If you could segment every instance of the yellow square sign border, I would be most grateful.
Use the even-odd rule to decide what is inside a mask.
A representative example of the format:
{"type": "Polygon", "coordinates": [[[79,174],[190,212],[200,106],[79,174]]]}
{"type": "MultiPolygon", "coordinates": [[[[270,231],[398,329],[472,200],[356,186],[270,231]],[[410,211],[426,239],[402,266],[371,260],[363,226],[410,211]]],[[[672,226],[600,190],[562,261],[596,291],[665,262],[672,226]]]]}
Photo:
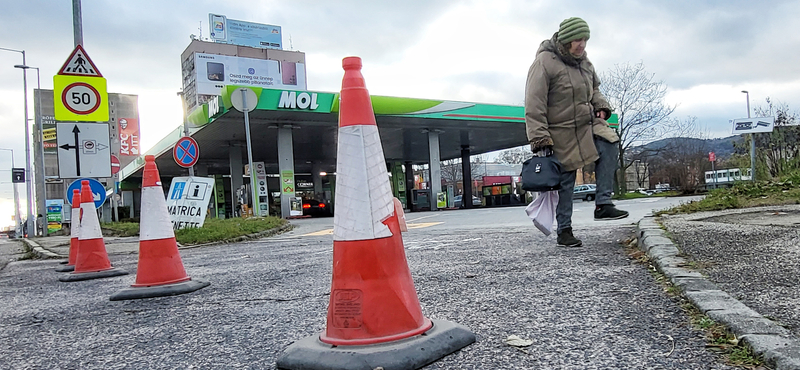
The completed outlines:
{"type": "Polygon", "coordinates": [[[106,79],[102,77],[82,76],[56,75],[53,78],[54,110],[55,120],[60,121],[93,122],[106,122],[110,120],[107,87],[107,83],[106,79]],[[87,114],[76,114],[69,110],[64,104],[61,96],[66,88],[72,84],[79,82],[85,83],[93,87],[100,94],[100,105],[94,112],[87,114]]]}

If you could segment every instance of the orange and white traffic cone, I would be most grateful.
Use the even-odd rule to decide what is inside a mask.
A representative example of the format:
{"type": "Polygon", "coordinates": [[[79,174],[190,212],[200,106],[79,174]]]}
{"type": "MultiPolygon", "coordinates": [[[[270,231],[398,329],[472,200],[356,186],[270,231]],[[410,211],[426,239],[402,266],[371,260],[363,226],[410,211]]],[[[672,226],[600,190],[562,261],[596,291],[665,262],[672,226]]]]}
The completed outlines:
{"type": "Polygon", "coordinates": [[[400,219],[393,199],[377,125],[361,70],[361,58],[349,57],[343,60],[344,76],[340,98],[336,188],[336,211],[334,217],[333,272],[326,330],[321,335],[305,338],[289,346],[277,362],[277,367],[285,369],[372,369],[379,366],[389,369],[416,369],[435,361],[475,341],[475,336],[464,326],[440,320],[430,320],[423,316],[406,258],[401,233],[400,219]]]}
{"type": "Polygon", "coordinates": [[[79,281],[124,275],[129,273],[125,271],[111,266],[105,246],[98,217],[94,205],[93,195],[88,181],[84,180],[81,184],[80,221],[80,231],[78,236],[79,244],[74,271],[58,279],[63,282],[79,281]]]}
{"type": "Polygon", "coordinates": [[[136,280],[132,286],[116,293],[110,297],[111,301],[170,296],[192,292],[211,284],[191,279],[186,273],[179,253],[166,202],[154,156],[148,154],[145,158],[142,187],[139,256],[136,280]]]}
{"type": "Polygon", "coordinates": [[[70,272],[74,271],[79,245],[80,216],[81,212],[80,205],[81,202],[80,197],[80,191],[74,188],[71,203],[71,213],[70,244],[68,261],[66,266],[56,268],[56,272],[70,272]]]}

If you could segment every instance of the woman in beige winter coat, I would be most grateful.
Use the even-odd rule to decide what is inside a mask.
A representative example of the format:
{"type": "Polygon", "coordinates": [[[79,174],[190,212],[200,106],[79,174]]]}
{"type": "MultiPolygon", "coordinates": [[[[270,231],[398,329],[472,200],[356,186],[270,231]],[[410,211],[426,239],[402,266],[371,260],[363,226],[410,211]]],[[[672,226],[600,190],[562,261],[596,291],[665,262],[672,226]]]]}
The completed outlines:
{"type": "Polygon", "coordinates": [[[561,186],[556,214],[557,224],[557,245],[568,247],[582,246],[582,242],[573,235],[571,226],[572,206],[572,197],[577,170],[590,163],[596,163],[597,186],[595,220],[617,219],[627,217],[628,213],[615,208],[611,201],[611,191],[618,153],[617,143],[619,139],[615,131],[608,127],[606,120],[611,114],[610,106],[599,90],[600,81],[591,62],[587,58],[585,48],[590,35],[589,27],[581,18],[573,17],[561,22],[559,31],[540,45],[535,60],[529,70],[526,84],[525,111],[527,135],[532,152],[547,156],[551,151],[562,164],[561,186]]]}

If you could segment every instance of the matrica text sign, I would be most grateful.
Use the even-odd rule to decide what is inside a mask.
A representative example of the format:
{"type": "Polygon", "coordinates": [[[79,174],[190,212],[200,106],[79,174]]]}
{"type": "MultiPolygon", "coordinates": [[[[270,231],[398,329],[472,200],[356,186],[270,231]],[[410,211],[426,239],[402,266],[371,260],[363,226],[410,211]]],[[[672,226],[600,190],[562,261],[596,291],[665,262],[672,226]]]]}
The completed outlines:
{"type": "Polygon", "coordinates": [[[207,213],[209,201],[213,192],[214,178],[198,177],[175,177],[172,181],[166,200],[169,215],[174,229],[197,228],[202,227],[207,213]]]}

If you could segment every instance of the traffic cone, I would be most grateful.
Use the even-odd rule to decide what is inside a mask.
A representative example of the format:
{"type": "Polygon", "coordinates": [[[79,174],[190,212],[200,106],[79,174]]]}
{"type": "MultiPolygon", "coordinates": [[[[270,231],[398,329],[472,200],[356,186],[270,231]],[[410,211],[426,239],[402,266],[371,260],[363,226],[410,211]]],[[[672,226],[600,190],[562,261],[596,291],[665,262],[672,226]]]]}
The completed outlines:
{"type": "Polygon", "coordinates": [[[418,369],[475,341],[475,336],[464,326],[440,320],[430,320],[423,316],[406,258],[401,233],[399,215],[395,208],[376,121],[361,71],[361,59],[356,56],[343,59],[344,77],[341,90],[337,158],[336,211],[334,217],[333,272],[326,330],[318,336],[307,337],[290,345],[276,363],[280,369],[373,369],[379,366],[388,369],[418,369]]]}
{"type": "Polygon", "coordinates": [[[60,277],[59,281],[66,282],[77,281],[125,275],[129,273],[111,266],[102,236],[99,220],[94,205],[93,195],[88,180],[81,181],[80,226],[78,249],[74,271],[68,275],[60,277]]]}
{"type": "Polygon", "coordinates": [[[186,273],[179,253],[166,202],[154,156],[146,155],[142,186],[139,256],[136,280],[132,286],[116,293],[109,298],[113,301],[169,296],[193,292],[211,284],[191,279],[186,273]]]}
{"type": "Polygon", "coordinates": [[[80,205],[81,202],[80,197],[80,191],[74,188],[72,197],[71,210],[70,244],[68,261],[66,266],[56,268],[56,272],[69,272],[74,271],[79,245],[80,216],[81,212],[80,205]]]}

